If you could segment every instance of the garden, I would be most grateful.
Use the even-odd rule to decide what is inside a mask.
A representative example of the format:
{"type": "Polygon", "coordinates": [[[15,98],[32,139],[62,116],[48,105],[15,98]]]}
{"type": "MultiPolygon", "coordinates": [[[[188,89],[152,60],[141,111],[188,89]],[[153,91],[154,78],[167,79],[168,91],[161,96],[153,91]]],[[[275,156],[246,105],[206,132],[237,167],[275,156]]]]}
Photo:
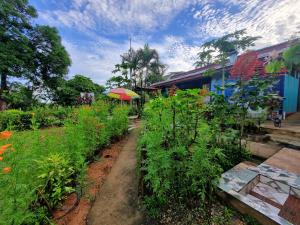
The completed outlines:
{"type": "Polygon", "coordinates": [[[72,109],[68,108],[63,108],[53,109],[51,115],[45,115],[49,109],[37,109],[28,113],[24,112],[6,111],[4,116],[0,118],[4,125],[7,120],[10,121],[5,126],[7,130],[0,133],[1,137],[0,166],[1,170],[0,181],[0,204],[1,208],[0,212],[1,224],[47,224],[51,223],[51,213],[69,193],[78,192],[84,187],[87,163],[92,162],[94,155],[110,143],[123,135],[128,130],[128,112],[129,108],[125,106],[113,106],[107,103],[100,101],[90,106],[84,106],[72,109]],[[56,125],[64,125],[60,127],[56,125]],[[53,123],[49,122],[51,119],[53,123]]]}
{"type": "MultiPolygon", "coordinates": [[[[263,59],[256,51],[247,51],[260,37],[247,36],[246,30],[240,30],[209,41],[200,46],[196,59],[194,72],[206,68],[211,68],[200,74],[197,88],[179,88],[174,85],[161,88],[156,88],[155,84],[169,80],[181,74],[185,78],[186,73],[166,74],[168,66],[163,63],[157,50],[152,48],[147,44],[137,49],[132,48],[131,41],[129,50],[121,55],[120,63],[115,65],[111,75],[104,86],[94,82],[91,75],[73,74],[69,77],[69,69],[72,63],[58,30],[47,25],[40,25],[34,20],[38,17],[36,9],[26,0],[10,1],[0,0],[0,87],[0,225],[58,224],[54,215],[56,210],[64,209],[65,203],[72,194],[77,196],[78,200],[87,193],[89,178],[89,167],[106,157],[101,154],[114,144],[118,145],[120,140],[124,142],[113,158],[116,159],[130,137],[131,142],[126,153],[136,172],[130,178],[138,184],[134,186],[128,185],[128,195],[138,192],[137,200],[126,202],[127,206],[137,205],[135,209],[143,214],[143,222],[150,224],[199,224],[216,225],[234,224],[236,218],[240,224],[258,224],[253,218],[241,215],[221,201],[218,195],[218,184],[222,174],[241,162],[247,160],[251,162],[261,160],[252,157],[245,141],[249,134],[261,134],[260,124],[282,103],[282,97],[278,93],[279,75],[295,77],[299,78],[300,64],[299,54],[300,48],[299,39],[288,48],[263,59]],[[212,81],[216,77],[221,81],[220,85],[213,86],[212,81]],[[229,66],[232,56],[236,56],[236,61],[229,66]],[[202,78],[210,83],[199,85],[202,78]],[[130,124],[133,115],[134,123],[130,124]]],[[[99,179],[99,168],[95,165],[98,193],[107,177],[99,179]]],[[[123,161],[124,169],[117,175],[124,176],[131,174],[123,161]]],[[[87,199],[91,205],[95,200],[97,193],[87,199]]],[[[112,163],[109,168],[102,168],[108,177],[112,163]]],[[[86,222],[86,214],[82,220],[86,222]]],[[[118,207],[112,204],[108,207],[118,207]]]]}

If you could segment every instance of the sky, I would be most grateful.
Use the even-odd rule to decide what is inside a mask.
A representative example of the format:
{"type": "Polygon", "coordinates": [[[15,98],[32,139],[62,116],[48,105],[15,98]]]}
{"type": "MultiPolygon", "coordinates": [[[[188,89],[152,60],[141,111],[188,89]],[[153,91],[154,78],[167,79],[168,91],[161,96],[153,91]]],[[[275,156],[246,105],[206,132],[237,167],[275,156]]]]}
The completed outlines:
{"type": "Polygon", "coordinates": [[[29,0],[30,4],[37,9],[39,16],[35,21],[39,24],[43,24],[57,27],[61,35],[63,44],[66,48],[72,60],[68,76],[70,78],[76,74],[82,74],[89,77],[98,84],[105,84],[106,80],[113,76],[112,72],[114,65],[120,62],[120,55],[129,49],[129,39],[132,38],[132,46],[136,49],[141,47],[146,43],[157,50],[160,55],[162,62],[168,66],[167,72],[187,71],[194,68],[195,59],[201,45],[207,41],[241,29],[247,29],[248,35],[263,37],[256,42],[255,48],[260,48],[287,40],[300,31],[300,0],[29,0]]]}

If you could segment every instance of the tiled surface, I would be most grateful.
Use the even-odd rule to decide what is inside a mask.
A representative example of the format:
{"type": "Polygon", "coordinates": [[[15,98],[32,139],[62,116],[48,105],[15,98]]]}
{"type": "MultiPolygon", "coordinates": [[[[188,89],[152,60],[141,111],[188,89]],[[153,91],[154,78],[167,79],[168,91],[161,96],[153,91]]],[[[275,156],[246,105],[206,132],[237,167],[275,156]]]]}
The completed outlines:
{"type": "Polygon", "coordinates": [[[219,188],[235,198],[279,224],[283,225],[292,224],[300,225],[300,151],[284,148],[263,163],[257,166],[253,165],[249,166],[244,163],[241,163],[223,174],[220,180],[219,188]]]}
{"type": "Polygon", "coordinates": [[[250,170],[246,169],[233,168],[222,175],[222,179],[220,181],[219,187],[225,191],[233,190],[237,192],[238,192],[246,185],[258,175],[258,173],[250,170]]]}
{"type": "Polygon", "coordinates": [[[269,165],[264,163],[261,164],[255,168],[251,168],[249,169],[269,178],[273,179],[273,180],[281,182],[287,185],[291,186],[295,188],[300,189],[300,178],[297,174],[275,167],[269,165]]]}
{"type": "Polygon", "coordinates": [[[288,196],[288,192],[284,192],[280,187],[272,187],[267,184],[261,183],[260,181],[252,190],[252,191],[268,199],[281,205],[283,205],[286,200],[287,200],[288,196]]]}
{"type": "Polygon", "coordinates": [[[245,196],[245,197],[249,199],[249,203],[250,201],[252,205],[255,205],[256,209],[257,210],[261,212],[263,212],[267,213],[271,212],[275,215],[277,215],[279,213],[280,209],[277,208],[265,202],[264,202],[257,198],[249,194],[245,196]]]}
{"type": "MultiPolygon", "coordinates": [[[[228,194],[234,197],[240,201],[245,204],[266,216],[279,224],[284,225],[291,225],[288,221],[278,215],[279,209],[251,195],[247,194],[243,194],[239,193],[243,188],[254,180],[259,175],[259,171],[253,171],[253,167],[249,167],[249,170],[241,166],[237,165],[237,166],[230,170],[224,173],[220,179],[219,188],[228,194]]],[[[282,202],[282,199],[276,195],[277,200],[282,202]]],[[[270,181],[266,175],[265,181],[270,181]]]]}

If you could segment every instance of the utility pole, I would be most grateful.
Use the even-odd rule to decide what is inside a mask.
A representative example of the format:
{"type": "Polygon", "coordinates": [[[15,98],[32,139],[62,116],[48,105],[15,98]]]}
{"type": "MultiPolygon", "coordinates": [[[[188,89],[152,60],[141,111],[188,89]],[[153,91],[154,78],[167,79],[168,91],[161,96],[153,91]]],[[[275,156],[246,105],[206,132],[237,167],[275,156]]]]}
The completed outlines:
{"type": "MultiPolygon", "coordinates": [[[[129,54],[130,63],[129,61],[130,64],[132,61],[132,48],[131,39],[131,35],[129,38],[130,43],[129,54]]],[[[132,89],[132,67],[133,66],[129,65],[129,69],[130,83],[130,89],[132,89]]]]}

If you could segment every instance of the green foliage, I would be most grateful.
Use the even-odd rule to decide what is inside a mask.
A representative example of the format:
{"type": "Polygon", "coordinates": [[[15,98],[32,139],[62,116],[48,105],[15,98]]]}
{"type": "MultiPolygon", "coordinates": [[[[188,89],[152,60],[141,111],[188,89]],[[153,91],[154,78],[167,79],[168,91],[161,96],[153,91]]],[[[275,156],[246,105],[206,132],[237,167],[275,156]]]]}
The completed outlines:
{"type": "Polygon", "coordinates": [[[29,110],[35,105],[37,105],[37,100],[34,99],[33,95],[33,91],[29,88],[19,83],[13,83],[12,85],[11,83],[10,90],[8,91],[3,91],[2,96],[2,97],[5,101],[9,103],[8,108],[15,109],[29,110]]]}
{"type": "Polygon", "coordinates": [[[28,2],[28,0],[22,0],[14,1],[0,0],[0,62],[1,60],[0,69],[1,83],[0,98],[8,102],[13,107],[25,107],[23,100],[34,102],[33,94],[38,95],[39,99],[48,100],[52,97],[52,93],[58,86],[60,82],[68,72],[68,68],[71,64],[70,58],[62,43],[57,29],[52,27],[36,25],[32,22],[37,15],[36,10],[28,2]],[[6,92],[12,88],[8,86],[8,81],[9,77],[16,77],[28,81],[26,88],[18,88],[23,92],[24,96],[14,92],[10,93],[6,92]]]}
{"type": "Polygon", "coordinates": [[[71,64],[71,60],[67,52],[61,42],[61,37],[60,37],[57,29],[52,27],[46,26],[41,26],[37,25],[32,31],[30,36],[31,44],[34,54],[32,57],[32,72],[25,77],[32,82],[34,88],[50,88],[50,90],[55,90],[58,86],[60,81],[68,72],[68,68],[71,64]]]}
{"type": "Polygon", "coordinates": [[[113,77],[107,81],[107,88],[124,87],[129,88],[134,90],[138,87],[144,87],[150,85],[163,79],[163,75],[166,69],[165,65],[161,63],[160,58],[158,53],[155,49],[151,49],[148,44],[145,44],[144,47],[137,50],[130,48],[129,51],[121,55],[121,63],[115,65],[115,70],[112,72],[121,74],[113,77]]]}
{"type": "Polygon", "coordinates": [[[139,144],[139,151],[140,171],[146,190],[145,202],[150,211],[155,215],[157,211],[173,201],[194,206],[202,206],[205,210],[208,222],[210,219],[210,211],[214,193],[220,176],[224,168],[243,159],[245,148],[231,147],[236,146],[237,132],[232,132],[229,130],[223,130],[220,123],[221,119],[227,120],[214,106],[219,107],[215,101],[213,106],[203,104],[203,96],[199,94],[199,90],[188,90],[186,91],[177,91],[176,95],[168,98],[158,98],[145,105],[144,113],[145,119],[142,133],[139,144]],[[220,114],[213,114],[208,121],[208,112],[220,114]],[[233,154],[235,158],[230,155],[233,154]]]}
{"type": "Polygon", "coordinates": [[[74,169],[71,165],[70,161],[64,156],[60,154],[54,153],[56,154],[51,154],[47,157],[41,160],[36,160],[37,166],[37,170],[38,168],[40,174],[37,178],[41,180],[40,182],[41,184],[38,188],[37,192],[38,196],[38,201],[45,204],[49,209],[53,208],[64,198],[66,194],[73,192],[75,190],[72,186],[72,177],[74,174],[74,169]]]}
{"type": "Polygon", "coordinates": [[[32,117],[32,114],[29,112],[24,112],[20,110],[7,110],[0,113],[0,130],[2,131],[7,129],[12,130],[23,130],[30,129],[31,122],[30,121],[32,117]]]}
{"type": "Polygon", "coordinates": [[[252,37],[246,35],[246,30],[242,29],[226,35],[220,38],[209,41],[203,44],[199,53],[198,54],[198,59],[195,63],[195,66],[199,67],[206,66],[212,63],[212,62],[216,63],[221,64],[222,68],[222,91],[224,96],[225,90],[225,64],[228,62],[230,55],[237,54],[241,50],[246,50],[248,47],[253,46],[255,41],[261,37],[252,37]]]}
{"type": "Polygon", "coordinates": [[[55,92],[55,94],[54,101],[59,104],[64,105],[74,105],[77,103],[77,99],[80,95],[81,91],[82,92],[88,93],[93,92],[95,95],[96,100],[99,99],[104,90],[104,87],[99,85],[95,83],[89,78],[82,75],[75,75],[72,79],[64,81],[65,80],[61,81],[60,85],[55,92]]]}
{"type": "Polygon", "coordinates": [[[57,107],[39,107],[35,108],[31,111],[12,110],[8,110],[1,112],[0,117],[0,132],[7,129],[12,130],[16,130],[20,131],[23,130],[27,130],[31,128],[31,121],[34,115],[37,125],[38,123],[38,128],[44,128],[52,126],[62,126],[68,116],[72,110],[71,108],[57,107]]]}
{"type": "Polygon", "coordinates": [[[32,6],[28,4],[28,0],[10,1],[5,0],[1,0],[0,3],[0,48],[0,62],[1,90],[7,90],[7,77],[10,76],[18,77],[22,76],[24,72],[28,72],[30,68],[28,68],[29,63],[32,56],[32,50],[30,46],[30,39],[28,36],[28,32],[32,29],[31,20],[32,19],[37,16],[36,10],[32,6]]]}
{"type": "Polygon", "coordinates": [[[283,53],[283,58],[287,67],[291,73],[295,72],[299,72],[300,70],[300,44],[298,41],[298,43],[292,46],[283,53]]]}
{"type": "Polygon", "coordinates": [[[240,80],[233,84],[228,86],[234,87],[234,92],[230,99],[232,102],[234,108],[235,118],[240,127],[240,138],[242,138],[244,134],[244,128],[246,124],[247,120],[251,120],[251,116],[249,114],[249,110],[258,110],[262,109],[267,111],[269,106],[270,108],[270,103],[273,99],[277,99],[278,97],[277,93],[273,89],[275,85],[278,81],[274,76],[267,76],[262,79],[260,75],[256,75],[249,80],[244,81],[240,80]]]}
{"type": "MultiPolygon", "coordinates": [[[[24,224],[49,224],[51,215],[50,211],[58,206],[67,193],[73,192],[76,187],[83,185],[86,172],[86,166],[88,162],[94,155],[96,151],[109,144],[111,139],[123,134],[127,128],[128,119],[127,118],[128,109],[121,107],[113,108],[113,115],[110,115],[109,110],[111,106],[103,102],[98,102],[89,108],[85,106],[72,110],[67,119],[64,127],[20,132],[14,132],[10,139],[0,141],[0,146],[10,143],[15,150],[8,150],[2,155],[3,159],[0,163],[0,216],[1,220],[0,224],[8,225],[13,224],[17,225],[24,224]],[[1,171],[6,167],[11,167],[11,172],[5,174],[1,171]],[[110,127],[114,125],[114,130],[110,127]]],[[[34,115],[32,118],[32,127],[37,127],[37,120],[34,115]]]]}
{"type": "Polygon", "coordinates": [[[280,70],[284,69],[285,65],[283,61],[281,60],[273,60],[267,64],[265,68],[266,72],[268,73],[275,74],[280,72],[280,70]]]}
{"type": "Polygon", "coordinates": [[[124,87],[124,88],[128,88],[130,85],[129,86],[130,81],[129,79],[125,77],[125,78],[122,76],[115,76],[111,77],[111,78],[107,80],[106,84],[106,88],[109,89],[124,87]]]}

